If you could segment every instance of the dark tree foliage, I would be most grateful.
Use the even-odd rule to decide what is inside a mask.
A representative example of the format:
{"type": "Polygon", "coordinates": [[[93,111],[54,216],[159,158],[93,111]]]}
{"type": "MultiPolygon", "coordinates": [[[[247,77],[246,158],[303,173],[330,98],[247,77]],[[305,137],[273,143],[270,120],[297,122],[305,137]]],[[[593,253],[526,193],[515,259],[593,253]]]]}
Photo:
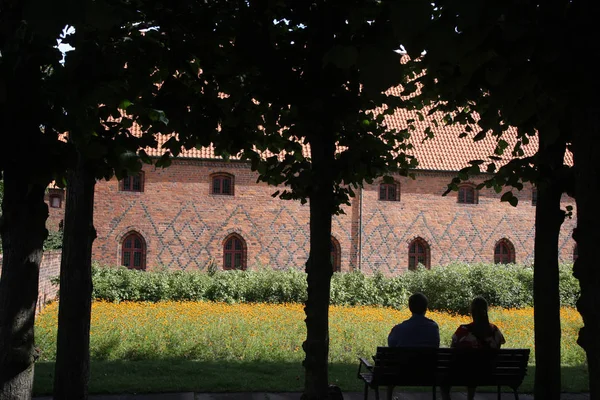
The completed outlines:
{"type": "Polygon", "coordinates": [[[92,244],[96,236],[93,221],[94,190],[96,179],[119,177],[140,171],[143,162],[151,162],[143,148],[156,146],[154,126],[164,126],[168,121],[160,110],[152,109],[147,105],[155,96],[160,79],[157,73],[165,61],[165,50],[160,35],[143,12],[144,3],[116,0],[81,2],[70,22],[74,32],[62,40],[74,48],[65,55],[64,64],[49,75],[46,82],[54,95],[49,99],[55,111],[53,130],[68,133],[67,144],[72,148],[74,161],[68,167],[64,181],[68,193],[65,210],[64,236],[60,278],[60,296],[54,390],[54,399],[87,399],[89,376],[89,338],[92,288],[91,271],[92,244]],[[135,127],[141,128],[141,133],[131,129],[135,127]]]}
{"type": "Polygon", "coordinates": [[[30,398],[36,352],[34,346],[34,314],[37,301],[39,265],[42,255],[43,244],[47,234],[45,223],[48,213],[47,206],[44,201],[45,188],[52,179],[54,168],[66,161],[66,155],[54,157],[58,148],[56,136],[45,130],[50,112],[46,99],[44,79],[48,71],[59,64],[60,54],[54,46],[64,24],[60,19],[46,18],[54,12],[66,16],[69,12],[62,8],[63,4],[55,4],[51,12],[49,3],[38,2],[37,6],[24,2],[0,1],[0,122],[0,172],[4,187],[0,233],[3,248],[2,273],[0,280],[0,399],[13,399],[30,398]]]}
{"type": "MultiPolygon", "coordinates": [[[[157,10],[156,20],[171,46],[176,72],[167,74],[157,96],[156,108],[164,110],[170,121],[168,128],[179,135],[166,145],[174,156],[182,146],[215,144],[217,153],[224,156],[240,154],[241,158],[250,160],[261,181],[286,187],[273,195],[310,203],[310,252],[307,264],[308,298],[306,305],[307,338],[303,345],[306,355],[303,365],[306,371],[304,396],[308,399],[327,398],[328,375],[327,364],[329,340],[328,325],[329,292],[332,269],[329,253],[332,214],[341,212],[342,207],[362,184],[392,172],[407,173],[408,169],[416,166],[416,160],[406,156],[408,131],[394,132],[383,126],[384,116],[372,112],[393,100],[385,91],[406,81],[412,73],[410,66],[401,64],[385,4],[378,1],[323,1],[309,2],[287,1],[272,2],[239,0],[212,4],[217,10],[207,22],[204,8],[181,2],[157,10]],[[211,35],[218,39],[207,43],[204,38],[211,35]],[[310,150],[310,156],[303,148],[306,144],[310,150]],[[206,134],[198,138],[200,129],[206,134]]],[[[404,104],[401,99],[395,98],[393,104],[404,104]]]]}
{"type": "MultiPolygon", "coordinates": [[[[595,163],[590,162],[592,153],[597,154],[598,126],[590,117],[598,102],[589,96],[597,88],[598,78],[592,66],[584,61],[587,54],[593,54],[598,46],[597,35],[590,27],[594,6],[585,1],[496,1],[481,3],[447,0],[430,4],[397,0],[390,2],[397,35],[405,46],[414,62],[427,71],[414,82],[421,86],[420,107],[445,113],[444,123],[465,124],[465,136],[477,141],[490,134],[498,138],[496,153],[489,163],[474,159],[471,167],[464,169],[448,188],[454,189],[459,182],[483,171],[495,174],[482,185],[501,190],[506,186],[522,189],[524,181],[532,181],[538,188],[538,204],[536,212],[535,274],[536,338],[536,398],[558,399],[560,395],[560,329],[558,289],[557,237],[565,214],[560,205],[561,194],[565,192],[576,197],[578,225],[575,237],[579,245],[593,236],[589,222],[598,220],[597,207],[580,208],[580,204],[590,204],[598,189],[595,163]],[[525,157],[521,146],[538,134],[540,149],[534,157],[525,157]],[[518,141],[511,149],[504,133],[511,126],[518,128],[518,141]],[[563,156],[567,147],[574,153],[575,168],[563,166],[563,156]],[[516,157],[498,169],[494,161],[516,157]],[[583,46],[592,40],[592,47],[583,46]]],[[[574,272],[580,279],[582,294],[578,306],[586,325],[580,335],[580,343],[587,352],[592,398],[600,395],[600,335],[599,295],[600,275],[591,258],[576,261],[574,272]]],[[[516,206],[517,200],[509,190],[501,198],[516,206]]]]}
{"type": "Polygon", "coordinates": [[[243,151],[260,175],[259,179],[273,185],[285,185],[285,189],[274,194],[286,199],[297,199],[310,205],[310,251],[307,265],[308,297],[305,305],[307,337],[303,345],[305,352],[305,399],[326,399],[328,381],[327,364],[329,343],[328,324],[329,293],[332,268],[329,252],[332,215],[339,212],[362,183],[394,171],[406,172],[417,163],[405,155],[407,132],[391,132],[383,124],[383,115],[376,115],[371,111],[386,104],[388,97],[384,91],[403,82],[411,70],[401,68],[400,58],[389,35],[390,29],[381,3],[373,1],[354,2],[330,1],[307,3],[289,1],[269,7],[262,2],[248,2],[236,27],[235,55],[238,62],[250,67],[244,75],[244,89],[256,105],[258,119],[253,124],[264,136],[243,151]],[[310,157],[303,151],[302,144],[310,146],[310,157]]]}

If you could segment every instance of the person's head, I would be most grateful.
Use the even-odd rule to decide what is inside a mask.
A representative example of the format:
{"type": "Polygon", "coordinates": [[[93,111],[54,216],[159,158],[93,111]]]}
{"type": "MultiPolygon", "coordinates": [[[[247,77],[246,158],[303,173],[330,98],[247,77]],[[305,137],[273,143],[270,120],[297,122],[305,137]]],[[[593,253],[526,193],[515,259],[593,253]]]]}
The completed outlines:
{"type": "Polygon", "coordinates": [[[424,315],[427,309],[428,301],[427,297],[423,293],[417,292],[409,297],[408,303],[409,309],[413,314],[424,315]]]}
{"type": "Polygon", "coordinates": [[[488,305],[486,299],[480,296],[476,296],[473,300],[470,307],[470,312],[474,322],[477,323],[489,324],[488,313],[488,305]]]}

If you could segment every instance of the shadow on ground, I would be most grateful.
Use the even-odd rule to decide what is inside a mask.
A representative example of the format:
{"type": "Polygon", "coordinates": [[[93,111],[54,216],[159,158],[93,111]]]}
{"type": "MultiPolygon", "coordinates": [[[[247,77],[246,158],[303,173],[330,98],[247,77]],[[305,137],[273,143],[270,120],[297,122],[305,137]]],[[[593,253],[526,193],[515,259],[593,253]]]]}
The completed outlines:
{"type": "MultiPolygon", "coordinates": [[[[183,392],[274,392],[303,391],[304,372],[300,362],[276,362],[196,361],[177,359],[162,359],[157,360],[123,361],[92,361],[91,370],[90,393],[96,394],[125,393],[183,392]]],[[[358,366],[358,360],[355,364],[330,363],[330,382],[340,386],[344,392],[363,391],[363,385],[356,377],[358,366]]],[[[562,371],[563,391],[577,393],[588,390],[588,380],[587,367],[582,366],[563,366],[562,371]]],[[[54,362],[41,362],[36,364],[34,391],[35,396],[51,394],[54,372],[54,362]]],[[[527,378],[520,390],[521,394],[532,392],[535,367],[530,366],[527,378]]],[[[417,391],[428,391],[428,388],[413,388],[417,391]]],[[[479,390],[485,391],[486,387],[479,390]]]]}

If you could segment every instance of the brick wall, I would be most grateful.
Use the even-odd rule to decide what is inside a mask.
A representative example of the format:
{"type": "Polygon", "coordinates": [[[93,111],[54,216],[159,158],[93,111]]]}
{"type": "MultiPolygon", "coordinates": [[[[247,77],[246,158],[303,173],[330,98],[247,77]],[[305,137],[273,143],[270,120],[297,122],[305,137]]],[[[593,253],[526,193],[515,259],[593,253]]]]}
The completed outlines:
{"type": "MultiPolygon", "coordinates": [[[[55,300],[59,288],[51,283],[51,279],[59,276],[60,272],[61,250],[56,250],[54,251],[50,251],[44,252],[40,266],[38,293],[38,299],[36,308],[36,312],[41,311],[49,301],[55,300]]],[[[0,253],[0,265],[1,265],[3,256],[0,253]]]]}
{"type": "Polygon", "coordinates": [[[65,191],[62,189],[54,188],[50,188],[45,195],[45,201],[47,202],[49,214],[46,224],[47,229],[53,231],[58,231],[62,222],[64,218],[65,196],[65,191]],[[55,196],[57,199],[52,200],[55,196]]]}
{"type": "MultiPolygon", "coordinates": [[[[95,205],[95,225],[99,235],[94,244],[94,259],[109,264],[120,264],[121,241],[131,231],[138,232],[146,242],[148,268],[165,266],[171,269],[203,269],[211,259],[222,265],[223,241],[232,233],[238,233],[246,242],[249,268],[267,264],[275,268],[302,267],[307,258],[309,246],[308,205],[271,198],[275,188],[256,182],[257,177],[245,163],[195,160],[176,160],[167,170],[146,166],[144,192],[121,192],[117,180],[97,183],[95,205]],[[234,176],[235,196],[210,194],[210,176],[214,173],[227,173],[234,176]]],[[[533,259],[533,247],[535,207],[531,206],[531,186],[517,194],[520,200],[517,208],[500,202],[500,194],[485,189],[479,192],[479,204],[457,204],[456,192],[441,196],[454,173],[419,171],[414,179],[397,177],[400,188],[400,202],[378,201],[378,182],[367,186],[345,211],[344,215],[334,217],[333,234],[340,244],[342,272],[359,268],[368,273],[380,271],[386,274],[395,274],[406,270],[408,262],[408,243],[417,236],[426,240],[430,247],[431,265],[444,265],[453,261],[476,262],[492,262],[495,244],[501,239],[506,238],[514,245],[516,263],[530,263],[533,259]]],[[[567,220],[563,226],[560,244],[562,261],[571,261],[574,243],[570,237],[575,220],[567,220]]],[[[574,205],[574,200],[564,196],[564,205],[574,205]]]]}
{"type": "MultiPolygon", "coordinates": [[[[535,208],[531,202],[531,186],[526,186],[521,192],[514,192],[519,199],[518,207],[513,207],[500,200],[501,195],[490,189],[479,190],[478,204],[461,204],[457,202],[457,191],[442,196],[454,174],[449,172],[418,172],[415,179],[400,177],[396,178],[401,191],[400,201],[378,201],[379,182],[366,186],[363,192],[362,246],[361,268],[367,272],[380,271],[388,275],[404,271],[408,268],[409,242],[418,237],[424,239],[430,246],[431,266],[443,265],[456,261],[473,263],[494,261],[494,247],[499,240],[505,238],[514,245],[516,263],[533,263],[535,208]]],[[[572,262],[573,241],[570,235],[575,225],[575,219],[567,219],[563,225],[559,244],[561,261],[572,262]]],[[[563,196],[563,209],[567,205],[575,206],[575,199],[563,196]]],[[[471,182],[478,183],[484,178],[471,182]]]]}
{"type": "Polygon", "coordinates": [[[51,283],[50,280],[59,276],[60,274],[61,250],[45,251],[44,253],[40,267],[39,283],[38,304],[38,311],[40,311],[45,305],[48,302],[56,299],[58,291],[58,286],[51,283]]]}
{"type": "MultiPolygon", "coordinates": [[[[215,260],[221,266],[224,240],[232,233],[238,233],[247,243],[247,263],[250,268],[267,265],[277,268],[302,267],[308,257],[309,239],[309,207],[298,202],[275,199],[270,196],[276,190],[263,183],[256,183],[257,176],[250,171],[247,164],[238,162],[211,162],[195,160],[176,160],[168,169],[145,168],[144,192],[121,192],[117,181],[99,182],[96,187],[95,210],[95,224],[98,236],[94,244],[94,259],[109,264],[120,263],[121,240],[131,231],[137,232],[145,239],[147,248],[147,265],[151,267],[164,266],[179,270],[203,269],[210,260],[215,260]],[[233,196],[225,195],[211,195],[210,190],[210,176],[215,173],[227,173],[234,176],[235,191],[233,196]]],[[[347,214],[334,218],[333,234],[340,244],[342,270],[348,270],[351,241],[350,207],[346,207],[347,214]]]]}

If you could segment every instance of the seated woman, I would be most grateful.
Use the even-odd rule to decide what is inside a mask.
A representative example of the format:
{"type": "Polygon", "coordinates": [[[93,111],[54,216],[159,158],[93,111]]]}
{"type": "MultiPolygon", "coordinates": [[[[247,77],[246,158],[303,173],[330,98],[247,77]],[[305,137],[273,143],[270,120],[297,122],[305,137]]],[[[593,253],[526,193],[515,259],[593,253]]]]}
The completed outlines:
{"type": "MultiPolygon", "coordinates": [[[[489,322],[487,301],[482,297],[478,296],[471,302],[470,311],[473,321],[469,324],[460,325],[452,337],[451,347],[460,348],[487,349],[498,349],[505,343],[505,339],[497,326],[489,322]]],[[[450,387],[442,387],[442,398],[445,400],[450,400],[450,387]]],[[[469,387],[467,398],[473,400],[475,393],[475,387],[469,387]]]]}

